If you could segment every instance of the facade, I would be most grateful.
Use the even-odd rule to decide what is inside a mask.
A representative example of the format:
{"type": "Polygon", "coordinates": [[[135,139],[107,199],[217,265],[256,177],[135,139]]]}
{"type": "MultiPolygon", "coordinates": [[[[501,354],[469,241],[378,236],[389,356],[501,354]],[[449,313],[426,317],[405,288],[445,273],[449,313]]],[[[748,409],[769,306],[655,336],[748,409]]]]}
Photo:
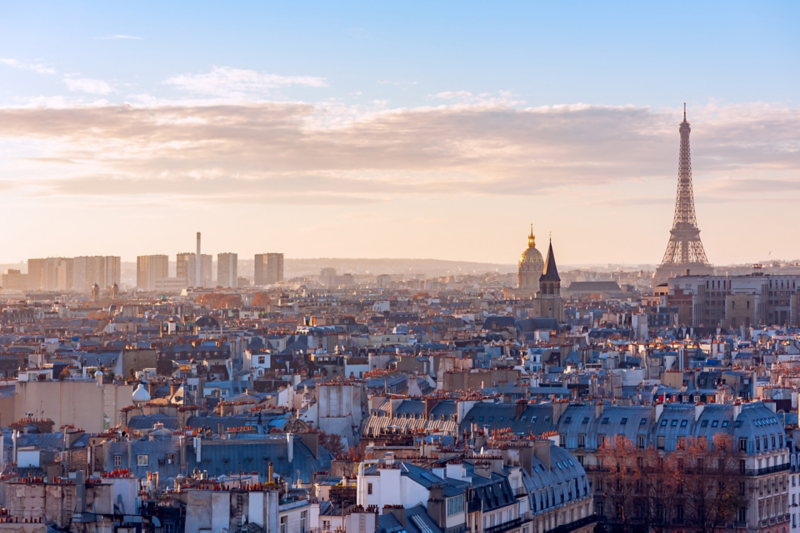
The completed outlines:
{"type": "Polygon", "coordinates": [[[186,280],[184,287],[199,287],[210,288],[213,284],[213,270],[212,266],[213,260],[213,256],[206,254],[200,254],[201,259],[199,271],[197,265],[197,254],[193,253],[179,253],[176,257],[176,278],[181,278],[186,280]],[[199,281],[197,277],[198,271],[200,276],[199,281]]]}
{"type": "Polygon", "coordinates": [[[113,256],[83,256],[73,258],[73,277],[72,290],[79,292],[90,292],[96,283],[103,290],[116,284],[119,285],[121,278],[121,258],[113,256]]]}
{"type": "Polygon", "coordinates": [[[44,262],[47,261],[43,258],[37,258],[33,259],[28,259],[27,263],[28,267],[28,288],[35,290],[41,290],[43,286],[43,280],[44,262]]]}
{"type": "Polygon", "coordinates": [[[259,286],[274,284],[284,280],[284,257],[282,253],[255,254],[255,269],[254,271],[255,285],[259,286]]]}
{"type": "Polygon", "coordinates": [[[156,288],[156,280],[168,277],[169,265],[168,255],[151,255],[147,256],[137,256],[137,288],[146,291],[154,291],[156,288]]]}
{"type": "Polygon", "coordinates": [[[772,324],[796,326],[800,325],[798,290],[800,286],[800,275],[776,275],[757,272],[751,275],[735,276],[696,275],[678,276],[668,281],[669,293],[668,300],[674,299],[674,305],[683,305],[685,310],[682,316],[686,317],[685,325],[736,328],[772,324]]]}
{"type": "Polygon", "coordinates": [[[217,260],[217,286],[236,288],[238,285],[238,255],[235,253],[219,253],[217,260]]]}
{"type": "Polygon", "coordinates": [[[0,287],[4,289],[25,290],[30,288],[28,274],[22,274],[20,270],[16,269],[8,269],[4,274],[0,275],[0,287]]]}
{"type": "Polygon", "coordinates": [[[44,260],[41,276],[42,281],[41,290],[48,291],[68,291],[72,288],[73,278],[73,260],[68,258],[48,258],[44,260]]]}
{"type": "Polygon", "coordinates": [[[198,256],[194,253],[178,253],[176,257],[176,278],[183,279],[185,280],[184,287],[191,286],[193,287],[198,286],[196,282],[196,258],[198,256]]]}

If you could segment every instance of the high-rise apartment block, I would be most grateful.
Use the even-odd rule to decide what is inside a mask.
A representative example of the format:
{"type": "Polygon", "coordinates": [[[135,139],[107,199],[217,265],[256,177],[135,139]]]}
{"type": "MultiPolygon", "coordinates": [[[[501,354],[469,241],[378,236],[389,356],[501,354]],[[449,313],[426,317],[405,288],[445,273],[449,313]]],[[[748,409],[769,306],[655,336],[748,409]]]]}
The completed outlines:
{"type": "Polygon", "coordinates": [[[137,257],[137,288],[147,291],[153,291],[156,287],[156,280],[168,277],[168,255],[150,255],[148,256],[141,256],[137,257]]]}
{"type": "Polygon", "coordinates": [[[177,253],[176,274],[176,278],[182,279],[186,279],[186,286],[197,287],[212,287],[213,281],[212,277],[213,275],[213,257],[208,254],[201,254],[200,268],[198,269],[195,253],[177,253]]]}
{"type": "Polygon", "coordinates": [[[121,277],[121,258],[113,256],[92,256],[90,257],[77,257],[72,259],[73,266],[72,267],[73,273],[72,290],[80,292],[90,292],[95,284],[102,288],[111,287],[116,284],[119,285],[121,277]]]}
{"type": "Polygon", "coordinates": [[[284,280],[284,255],[281,253],[267,253],[265,254],[255,254],[255,268],[254,273],[255,285],[270,285],[284,280]]]}
{"type": "Polygon", "coordinates": [[[196,286],[196,253],[177,253],[176,272],[176,278],[186,280],[186,286],[196,286]]]}
{"type": "Polygon", "coordinates": [[[218,253],[217,266],[218,271],[217,278],[217,285],[224,287],[236,288],[238,284],[238,255],[235,253],[218,253]]]}
{"type": "Polygon", "coordinates": [[[69,258],[48,258],[44,260],[42,272],[42,284],[40,289],[46,291],[68,291],[72,288],[73,278],[73,260],[69,258]]]}

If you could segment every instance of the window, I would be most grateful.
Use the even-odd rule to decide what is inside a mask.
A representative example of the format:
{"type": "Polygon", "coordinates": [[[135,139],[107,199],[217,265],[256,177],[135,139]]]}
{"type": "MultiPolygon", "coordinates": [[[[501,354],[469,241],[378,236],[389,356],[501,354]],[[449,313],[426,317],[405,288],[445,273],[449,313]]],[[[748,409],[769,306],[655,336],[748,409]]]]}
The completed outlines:
{"type": "Polygon", "coordinates": [[[288,529],[287,516],[281,516],[280,519],[280,533],[288,533],[288,529]]]}
{"type": "Polygon", "coordinates": [[[168,523],[164,525],[164,533],[175,533],[175,524],[168,523]]]}
{"type": "Polygon", "coordinates": [[[678,450],[682,450],[685,449],[685,443],[686,445],[685,437],[678,437],[677,442],[677,448],[678,450]]]}
{"type": "Polygon", "coordinates": [[[602,424],[605,425],[609,423],[609,417],[605,417],[602,421],[602,424]]]}
{"type": "Polygon", "coordinates": [[[373,487],[372,483],[368,483],[367,485],[367,489],[368,495],[372,495],[373,493],[373,487]]]}
{"type": "Polygon", "coordinates": [[[661,421],[661,425],[662,427],[666,426],[668,421],[666,419],[661,421]]]}
{"type": "Polygon", "coordinates": [[[300,515],[300,533],[305,533],[307,532],[308,512],[309,511],[302,511],[300,515]]]}
{"type": "Polygon", "coordinates": [[[622,418],[620,422],[620,425],[626,425],[628,420],[628,418],[622,418]]]}
{"type": "Polygon", "coordinates": [[[729,423],[729,421],[725,420],[727,421],[723,421],[722,426],[723,427],[728,427],[729,423]]]}
{"type": "Polygon", "coordinates": [[[657,449],[662,450],[666,449],[665,448],[665,437],[661,436],[657,436],[657,449]]]}
{"type": "Polygon", "coordinates": [[[330,520],[323,520],[322,523],[323,527],[322,529],[327,532],[330,531],[331,528],[330,524],[330,520]]]}
{"type": "Polygon", "coordinates": [[[148,464],[149,456],[144,454],[141,454],[137,455],[137,465],[140,466],[148,466],[148,464]]]}
{"type": "Polygon", "coordinates": [[[772,435],[771,438],[772,447],[775,448],[776,446],[776,439],[775,435],[772,435]]]}
{"type": "Polygon", "coordinates": [[[559,437],[559,446],[563,448],[566,447],[566,435],[564,434],[560,434],[559,437]]]}
{"type": "Polygon", "coordinates": [[[739,441],[739,450],[744,451],[746,451],[747,443],[747,439],[745,438],[740,438],[739,441]]]}
{"type": "Polygon", "coordinates": [[[598,447],[605,445],[606,441],[605,435],[603,434],[599,434],[598,433],[597,438],[598,447]]]}
{"type": "Polygon", "coordinates": [[[682,420],[680,426],[680,427],[684,428],[682,427],[687,427],[687,422],[689,421],[685,420],[682,420]]]}
{"type": "Polygon", "coordinates": [[[115,455],[114,458],[114,466],[121,466],[121,462],[122,456],[118,455],[115,455]]]}
{"type": "Polygon", "coordinates": [[[703,420],[701,423],[701,427],[704,428],[708,426],[708,420],[703,420]]]}
{"type": "Polygon", "coordinates": [[[566,416],[564,422],[565,424],[569,424],[571,421],[571,416],[566,416]]]}
{"type": "Polygon", "coordinates": [[[587,424],[589,421],[589,417],[585,417],[582,422],[583,424],[587,424]]]}
{"type": "Polygon", "coordinates": [[[738,514],[737,518],[739,522],[746,522],[746,508],[742,507],[741,506],[738,510],[738,514]]]}
{"type": "Polygon", "coordinates": [[[463,512],[464,508],[464,495],[462,494],[451,498],[447,498],[447,516],[451,516],[463,512]]]}
{"type": "Polygon", "coordinates": [[[645,436],[643,435],[639,435],[637,438],[637,444],[638,448],[643,449],[645,448],[645,436]]]}
{"type": "Polygon", "coordinates": [[[642,418],[640,422],[640,426],[642,426],[646,425],[647,421],[647,418],[642,418]]]}
{"type": "Polygon", "coordinates": [[[583,448],[585,447],[586,435],[584,434],[579,434],[578,437],[578,446],[579,448],[583,448]]]}
{"type": "Polygon", "coordinates": [[[713,420],[711,426],[714,428],[718,427],[719,423],[719,421],[717,420],[713,420]]]}
{"type": "Polygon", "coordinates": [[[672,420],[671,425],[670,423],[671,427],[676,427],[678,424],[678,420],[672,420]]]}

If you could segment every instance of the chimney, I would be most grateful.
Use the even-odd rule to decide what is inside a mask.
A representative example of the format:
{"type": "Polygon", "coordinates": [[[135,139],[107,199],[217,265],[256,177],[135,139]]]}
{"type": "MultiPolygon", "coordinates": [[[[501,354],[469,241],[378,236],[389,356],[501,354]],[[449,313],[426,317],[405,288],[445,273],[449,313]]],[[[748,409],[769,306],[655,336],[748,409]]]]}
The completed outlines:
{"type": "MultiPolygon", "coordinates": [[[[699,421],[699,419],[702,414],[704,410],[705,404],[700,402],[696,402],[694,410],[695,418],[695,422],[699,421]]],[[[735,420],[736,416],[734,416],[735,420]]]]}
{"type": "MultiPolygon", "coordinates": [[[[516,401],[515,415],[516,419],[519,419],[520,417],[524,412],[527,407],[527,400],[523,399],[520,399],[516,401]]],[[[558,422],[557,421],[554,416],[554,422],[558,422]]]]}
{"type": "Polygon", "coordinates": [[[428,514],[441,529],[446,529],[446,513],[444,491],[444,485],[434,485],[430,487],[429,498],[427,505],[428,514]]]}
{"type": "Polygon", "coordinates": [[[274,483],[274,466],[271,460],[268,464],[268,483],[274,483]]]}
{"type": "Polygon", "coordinates": [[[557,424],[569,405],[569,401],[555,401],[552,403],[553,411],[553,415],[552,419],[554,424],[557,424]]]}
{"type": "Polygon", "coordinates": [[[294,441],[294,434],[290,433],[287,433],[287,453],[288,461],[291,465],[293,463],[294,441]]]}
{"type": "Polygon", "coordinates": [[[201,233],[197,231],[197,240],[196,259],[195,286],[200,288],[202,285],[202,280],[201,257],[201,233]]]}
{"type": "Polygon", "coordinates": [[[733,405],[733,419],[735,423],[742,411],[742,404],[740,400],[736,400],[733,405]]]}
{"type": "Polygon", "coordinates": [[[548,438],[534,441],[534,447],[533,452],[536,457],[541,461],[546,469],[550,471],[550,452],[551,442],[548,438]]]}
{"type": "Polygon", "coordinates": [[[602,416],[604,407],[602,400],[598,400],[596,403],[596,418],[598,419],[602,416]]]}
{"type": "Polygon", "coordinates": [[[383,510],[383,514],[392,514],[397,520],[404,529],[405,527],[405,509],[403,505],[384,505],[383,510]]]}
{"type": "Polygon", "coordinates": [[[657,422],[659,421],[664,409],[664,405],[663,402],[659,402],[655,404],[655,421],[657,422]]]}

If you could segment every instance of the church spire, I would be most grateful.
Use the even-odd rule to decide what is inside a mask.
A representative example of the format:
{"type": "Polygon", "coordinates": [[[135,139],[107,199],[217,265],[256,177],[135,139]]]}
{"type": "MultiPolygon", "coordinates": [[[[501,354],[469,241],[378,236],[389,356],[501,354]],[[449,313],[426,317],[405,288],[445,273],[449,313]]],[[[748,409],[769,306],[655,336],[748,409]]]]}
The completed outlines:
{"type": "Polygon", "coordinates": [[[547,256],[540,281],[560,282],[560,277],[558,273],[551,240],[550,242],[547,256]]]}
{"type": "Polygon", "coordinates": [[[533,231],[533,227],[531,223],[530,235],[529,233],[528,242],[528,247],[531,248],[535,248],[535,237],[533,231]]]}

